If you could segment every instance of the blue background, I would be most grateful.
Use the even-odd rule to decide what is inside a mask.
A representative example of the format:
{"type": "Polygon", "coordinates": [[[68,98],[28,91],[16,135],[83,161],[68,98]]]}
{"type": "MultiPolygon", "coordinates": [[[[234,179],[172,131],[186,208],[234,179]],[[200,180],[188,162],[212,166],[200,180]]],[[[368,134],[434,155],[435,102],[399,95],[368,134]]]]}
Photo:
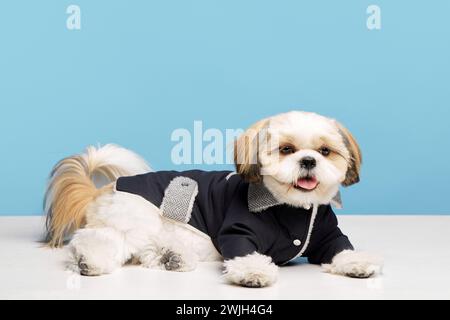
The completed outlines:
{"type": "MultiPolygon", "coordinates": [[[[69,1],[10,1],[0,4],[0,151],[0,215],[40,214],[46,178],[53,165],[61,158],[80,151],[87,145],[112,142],[128,147],[143,155],[155,169],[186,169],[194,166],[177,166],[171,163],[170,152],[174,144],[169,138],[175,128],[192,129],[194,120],[202,120],[204,127],[221,129],[246,127],[262,117],[293,109],[310,110],[339,119],[351,129],[361,143],[365,160],[361,183],[344,191],[344,214],[448,214],[450,171],[450,128],[448,121],[450,114],[450,1],[265,1],[261,0],[69,1]],[[366,26],[366,7],[371,4],[380,5],[382,15],[382,30],[370,32],[366,26]],[[74,3],[81,7],[82,30],[72,32],[66,28],[66,7],[74,3]]],[[[229,166],[199,165],[204,169],[223,169],[229,166]]]]}

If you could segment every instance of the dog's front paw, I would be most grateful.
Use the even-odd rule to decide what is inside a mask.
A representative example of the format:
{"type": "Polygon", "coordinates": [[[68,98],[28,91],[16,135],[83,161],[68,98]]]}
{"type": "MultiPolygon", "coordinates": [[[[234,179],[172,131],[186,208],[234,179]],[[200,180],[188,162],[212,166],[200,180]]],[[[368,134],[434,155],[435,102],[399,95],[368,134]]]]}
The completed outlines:
{"type": "Polygon", "coordinates": [[[332,260],[331,264],[323,264],[322,266],[326,272],[342,275],[354,278],[368,278],[376,274],[381,273],[383,264],[382,260],[380,257],[364,252],[357,252],[350,250],[345,250],[336,255],[332,260]]]}
{"type": "Polygon", "coordinates": [[[237,257],[233,259],[227,260],[224,263],[224,277],[231,283],[247,287],[264,287],[269,286],[276,282],[278,275],[278,268],[272,261],[270,257],[260,254],[255,252],[255,253],[242,257],[237,257]]]}

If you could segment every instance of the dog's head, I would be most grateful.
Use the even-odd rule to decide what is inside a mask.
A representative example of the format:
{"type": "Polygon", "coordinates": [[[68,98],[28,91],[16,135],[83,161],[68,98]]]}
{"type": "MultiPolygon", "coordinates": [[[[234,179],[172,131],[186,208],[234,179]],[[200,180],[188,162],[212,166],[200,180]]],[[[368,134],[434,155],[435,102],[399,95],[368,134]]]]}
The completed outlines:
{"type": "Polygon", "coordinates": [[[298,206],[306,206],[312,204],[328,204],[338,191],[339,185],[348,186],[359,182],[360,167],[362,159],[360,150],[356,141],[349,131],[335,120],[313,113],[294,111],[261,120],[248,129],[235,143],[235,162],[237,171],[246,181],[256,183],[263,183],[280,202],[298,206]]]}

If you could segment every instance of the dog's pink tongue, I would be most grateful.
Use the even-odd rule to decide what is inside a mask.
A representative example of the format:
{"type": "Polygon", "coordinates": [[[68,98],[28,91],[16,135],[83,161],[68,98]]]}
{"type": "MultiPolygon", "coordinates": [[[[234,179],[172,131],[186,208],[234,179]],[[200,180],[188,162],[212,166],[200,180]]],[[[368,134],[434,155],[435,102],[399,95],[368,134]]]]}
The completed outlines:
{"type": "Polygon", "coordinates": [[[297,186],[307,190],[311,190],[315,188],[318,184],[318,182],[316,178],[314,177],[310,178],[301,178],[297,180],[297,186]]]}

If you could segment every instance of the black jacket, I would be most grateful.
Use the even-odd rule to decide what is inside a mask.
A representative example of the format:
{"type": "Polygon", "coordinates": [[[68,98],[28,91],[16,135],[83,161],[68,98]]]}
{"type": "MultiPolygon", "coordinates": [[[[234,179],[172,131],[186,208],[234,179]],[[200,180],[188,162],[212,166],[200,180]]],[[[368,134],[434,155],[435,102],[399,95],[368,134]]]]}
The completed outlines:
{"type": "Polygon", "coordinates": [[[347,237],[339,230],[336,217],[329,205],[322,205],[308,210],[279,203],[269,191],[261,184],[248,184],[240,176],[229,171],[208,172],[196,170],[182,172],[170,171],[159,171],[131,177],[120,177],[116,183],[116,190],[141,196],[161,209],[163,216],[186,223],[209,236],[217,249],[226,260],[256,252],[270,256],[276,264],[284,264],[299,256],[305,256],[313,264],[329,263],[336,254],[343,250],[353,248],[347,237]]]}

